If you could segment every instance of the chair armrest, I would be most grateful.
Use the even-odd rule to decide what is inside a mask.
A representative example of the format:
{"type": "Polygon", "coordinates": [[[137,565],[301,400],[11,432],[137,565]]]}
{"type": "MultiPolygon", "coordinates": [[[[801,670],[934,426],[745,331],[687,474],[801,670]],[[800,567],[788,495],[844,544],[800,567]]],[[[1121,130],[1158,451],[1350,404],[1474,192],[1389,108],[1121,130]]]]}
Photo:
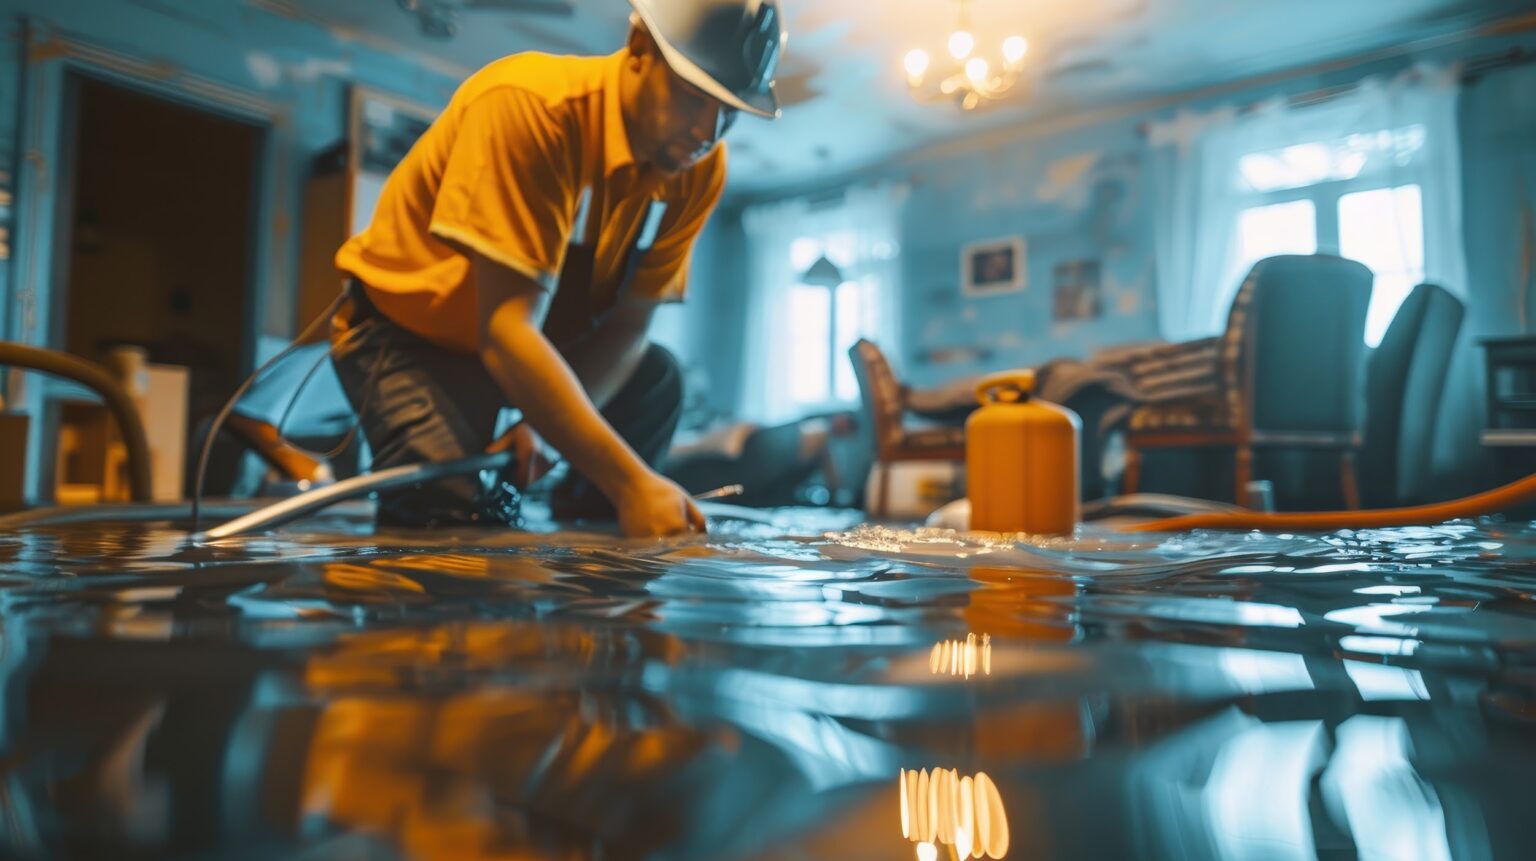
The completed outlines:
{"type": "Polygon", "coordinates": [[[1195,398],[1219,397],[1225,392],[1227,376],[1224,372],[1223,337],[1213,337],[1186,342],[1150,347],[1121,358],[1126,375],[1143,402],[1180,401],[1195,398]]]}

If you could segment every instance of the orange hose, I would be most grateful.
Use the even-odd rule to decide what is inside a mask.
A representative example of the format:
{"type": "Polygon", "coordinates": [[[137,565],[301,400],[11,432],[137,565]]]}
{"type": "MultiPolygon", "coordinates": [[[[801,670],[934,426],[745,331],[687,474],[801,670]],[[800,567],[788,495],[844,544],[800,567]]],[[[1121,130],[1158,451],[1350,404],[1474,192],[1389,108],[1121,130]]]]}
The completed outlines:
{"type": "Polygon", "coordinates": [[[1456,500],[1429,505],[1371,510],[1283,513],[1249,512],[1184,515],[1128,526],[1126,532],[1172,532],[1196,529],[1245,530],[1327,531],[1349,528],[1357,529],[1439,524],[1452,519],[1475,517],[1510,508],[1536,499],[1536,473],[1493,490],[1456,500]]]}

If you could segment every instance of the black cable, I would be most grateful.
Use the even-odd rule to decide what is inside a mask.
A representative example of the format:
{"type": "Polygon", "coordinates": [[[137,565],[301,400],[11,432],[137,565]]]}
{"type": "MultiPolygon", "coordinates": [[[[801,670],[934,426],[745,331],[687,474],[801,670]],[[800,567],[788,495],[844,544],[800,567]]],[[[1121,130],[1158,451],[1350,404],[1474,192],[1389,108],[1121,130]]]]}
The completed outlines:
{"type": "Polygon", "coordinates": [[[289,399],[275,426],[277,437],[282,438],[285,425],[304,390],[326,360],[330,358],[330,351],[328,347],[311,366],[302,379],[289,399]]]}
{"type": "Polygon", "coordinates": [[[192,501],[190,534],[196,535],[200,524],[201,500],[206,472],[213,444],[222,426],[241,398],[263,374],[306,342],[336,313],[346,296],[344,291],[294,339],[292,343],[255,370],[231,396],[211,423],[200,454],[195,476],[192,501]]]}
{"type": "MultiPolygon", "coordinates": [[[[371,369],[365,387],[364,398],[357,411],[353,423],[335,446],[324,453],[314,453],[320,460],[329,461],[341,455],[355,438],[367,409],[370,404],[380,366],[385,358],[386,345],[371,369]]],[[[276,435],[283,440],[283,433],[286,423],[304,390],[324,363],[332,357],[332,347],[328,347],[312,365],[291,395],[276,425],[276,435]]]]}

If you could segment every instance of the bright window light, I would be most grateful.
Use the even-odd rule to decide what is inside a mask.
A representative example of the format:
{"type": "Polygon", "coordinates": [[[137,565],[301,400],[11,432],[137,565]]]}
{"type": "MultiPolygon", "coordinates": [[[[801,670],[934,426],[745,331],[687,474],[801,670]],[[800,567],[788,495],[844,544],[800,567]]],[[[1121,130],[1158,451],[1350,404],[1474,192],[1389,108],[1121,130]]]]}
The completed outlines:
{"type": "Polygon", "coordinates": [[[1339,198],[1340,252],[1342,256],[1362,262],[1374,272],[1375,280],[1366,326],[1365,341],[1372,347],[1378,346],[1397,311],[1414,286],[1423,282],[1425,271],[1422,195],[1419,185],[1406,185],[1393,188],[1383,188],[1347,194],[1339,198]]]}
{"type": "Polygon", "coordinates": [[[859,389],[848,352],[860,336],[871,329],[866,318],[870,311],[865,300],[870,293],[865,282],[848,281],[836,288],[835,351],[831,357],[834,364],[834,392],[839,401],[850,402],[859,399],[859,389]]]}
{"type": "Polygon", "coordinates": [[[1315,205],[1308,199],[1250,208],[1239,214],[1237,276],[1240,280],[1254,264],[1268,257],[1285,254],[1311,254],[1316,252],[1317,245],[1315,205]]]}
{"type": "MultiPolygon", "coordinates": [[[[817,410],[858,401],[861,393],[847,352],[860,337],[872,337],[877,316],[877,279],[867,276],[859,280],[849,280],[833,288],[822,285],[793,284],[787,292],[788,318],[794,322],[785,345],[790,399],[807,410],[817,410]]],[[[804,272],[823,254],[848,276],[857,268],[861,259],[886,259],[897,252],[894,246],[861,249],[859,236],[851,231],[836,231],[817,237],[803,237],[793,241],[790,248],[791,268],[796,273],[804,272]]]]}
{"type": "Polygon", "coordinates": [[[792,241],[790,245],[790,260],[795,272],[803,272],[811,266],[823,253],[823,246],[821,241],[815,238],[807,237],[801,237],[792,241]]]}
{"type": "Polygon", "coordinates": [[[1238,163],[1238,182],[1246,191],[1267,192],[1304,187],[1330,181],[1348,180],[1393,168],[1405,167],[1415,160],[1424,146],[1426,132],[1421,124],[1396,129],[1350,135],[1339,140],[1307,142],[1241,156],[1238,163]]]}
{"type": "Polygon", "coordinates": [[[785,355],[790,376],[789,394],[794,401],[801,404],[819,404],[827,402],[830,394],[831,298],[833,293],[824,287],[809,285],[793,285],[788,292],[790,306],[788,318],[794,322],[790,329],[788,349],[785,355]]]}

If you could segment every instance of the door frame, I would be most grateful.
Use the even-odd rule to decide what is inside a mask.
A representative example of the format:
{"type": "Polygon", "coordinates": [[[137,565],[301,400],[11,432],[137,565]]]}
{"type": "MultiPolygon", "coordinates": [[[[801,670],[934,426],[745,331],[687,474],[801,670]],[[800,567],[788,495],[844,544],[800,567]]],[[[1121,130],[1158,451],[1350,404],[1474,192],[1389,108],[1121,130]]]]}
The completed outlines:
{"type": "MultiPolygon", "coordinates": [[[[13,311],[0,338],[41,347],[60,348],[68,296],[68,247],[73,200],[73,171],[56,167],[71,164],[79,78],[90,78],[256,127],[260,136],[253,180],[252,262],[246,287],[243,371],[252,369],[271,298],[263,286],[269,283],[277,240],[274,215],[286,211],[291,169],[275,139],[279,130],[290,125],[287,109],[263,96],[198,75],[94,45],[37,19],[29,19],[23,29],[26,71],[20,101],[20,133],[12,271],[6,303],[13,311]]],[[[88,397],[75,383],[12,371],[7,381],[8,402],[33,417],[33,432],[28,435],[24,495],[31,505],[51,500],[57,432],[57,400],[63,396],[88,397]]]]}

